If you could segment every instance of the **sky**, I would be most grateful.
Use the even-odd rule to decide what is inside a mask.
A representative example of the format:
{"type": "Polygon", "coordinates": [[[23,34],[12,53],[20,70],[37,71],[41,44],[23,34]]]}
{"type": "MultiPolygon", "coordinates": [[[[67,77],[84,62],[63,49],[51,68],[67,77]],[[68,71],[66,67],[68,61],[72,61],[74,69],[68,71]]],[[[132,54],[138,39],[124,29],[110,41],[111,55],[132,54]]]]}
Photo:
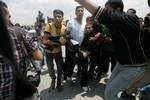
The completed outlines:
{"type": "MultiPolygon", "coordinates": [[[[75,17],[74,11],[76,6],[80,5],[73,0],[2,0],[8,5],[12,18],[12,22],[15,23],[20,23],[22,25],[33,25],[36,19],[39,10],[43,12],[45,19],[48,16],[53,17],[52,15],[52,11],[55,9],[61,9],[64,13],[64,19],[70,19],[75,17]]],[[[144,17],[149,11],[150,13],[150,9],[147,4],[147,0],[123,0],[124,4],[125,11],[129,8],[133,8],[137,10],[137,15],[140,17],[144,17]]],[[[105,6],[104,5],[107,0],[92,0],[92,1],[101,6],[105,6]]],[[[84,20],[86,16],[90,16],[90,15],[86,10],[85,13],[84,20]]]]}

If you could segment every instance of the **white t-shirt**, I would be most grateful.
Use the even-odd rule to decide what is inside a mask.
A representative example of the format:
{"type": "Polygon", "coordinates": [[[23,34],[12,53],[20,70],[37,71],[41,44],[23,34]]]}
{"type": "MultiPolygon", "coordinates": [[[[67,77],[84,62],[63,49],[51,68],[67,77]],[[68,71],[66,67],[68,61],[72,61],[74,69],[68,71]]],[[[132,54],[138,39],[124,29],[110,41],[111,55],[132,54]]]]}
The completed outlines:
{"type": "Polygon", "coordinates": [[[81,26],[80,22],[79,24],[76,19],[73,19],[69,21],[67,25],[67,29],[69,29],[71,38],[77,41],[77,43],[78,41],[80,46],[84,38],[84,29],[85,25],[82,24],[81,26]]]}

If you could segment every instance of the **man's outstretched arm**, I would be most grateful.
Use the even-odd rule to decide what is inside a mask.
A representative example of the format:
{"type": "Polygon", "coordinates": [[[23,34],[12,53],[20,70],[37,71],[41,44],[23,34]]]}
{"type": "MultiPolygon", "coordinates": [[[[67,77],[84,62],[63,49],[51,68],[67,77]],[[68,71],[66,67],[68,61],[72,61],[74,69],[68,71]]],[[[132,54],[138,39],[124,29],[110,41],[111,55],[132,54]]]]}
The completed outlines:
{"type": "Polygon", "coordinates": [[[92,14],[94,14],[96,10],[98,7],[98,5],[97,5],[93,2],[90,0],[74,0],[84,7],[92,14]]]}

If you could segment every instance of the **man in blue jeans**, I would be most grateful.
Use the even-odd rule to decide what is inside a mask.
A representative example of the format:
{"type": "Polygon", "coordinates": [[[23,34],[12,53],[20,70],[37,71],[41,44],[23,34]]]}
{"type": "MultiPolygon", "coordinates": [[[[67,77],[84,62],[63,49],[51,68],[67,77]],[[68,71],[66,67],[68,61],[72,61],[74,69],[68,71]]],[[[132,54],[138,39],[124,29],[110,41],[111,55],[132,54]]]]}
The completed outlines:
{"type": "Polygon", "coordinates": [[[82,5],[91,13],[92,13],[95,18],[101,23],[105,25],[109,28],[112,35],[113,45],[115,50],[115,54],[118,62],[117,63],[107,84],[105,91],[105,100],[119,100],[123,98],[119,97],[118,98],[118,93],[125,90],[129,87],[137,80],[142,76],[145,70],[147,64],[145,55],[140,43],[141,42],[139,38],[140,38],[140,25],[138,17],[135,15],[128,14],[124,12],[123,11],[124,6],[122,0],[108,0],[105,5],[105,8],[98,6],[95,4],[90,0],[74,0],[77,2],[82,5]]]}

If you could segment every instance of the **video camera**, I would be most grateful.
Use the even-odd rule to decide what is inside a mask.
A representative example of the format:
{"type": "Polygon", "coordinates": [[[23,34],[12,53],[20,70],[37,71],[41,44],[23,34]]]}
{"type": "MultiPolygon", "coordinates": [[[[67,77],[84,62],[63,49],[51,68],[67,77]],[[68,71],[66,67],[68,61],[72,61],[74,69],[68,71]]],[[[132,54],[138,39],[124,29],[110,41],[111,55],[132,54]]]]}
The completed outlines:
{"type": "Polygon", "coordinates": [[[60,43],[60,41],[59,41],[61,36],[48,36],[49,40],[54,41],[52,42],[60,43]]]}

